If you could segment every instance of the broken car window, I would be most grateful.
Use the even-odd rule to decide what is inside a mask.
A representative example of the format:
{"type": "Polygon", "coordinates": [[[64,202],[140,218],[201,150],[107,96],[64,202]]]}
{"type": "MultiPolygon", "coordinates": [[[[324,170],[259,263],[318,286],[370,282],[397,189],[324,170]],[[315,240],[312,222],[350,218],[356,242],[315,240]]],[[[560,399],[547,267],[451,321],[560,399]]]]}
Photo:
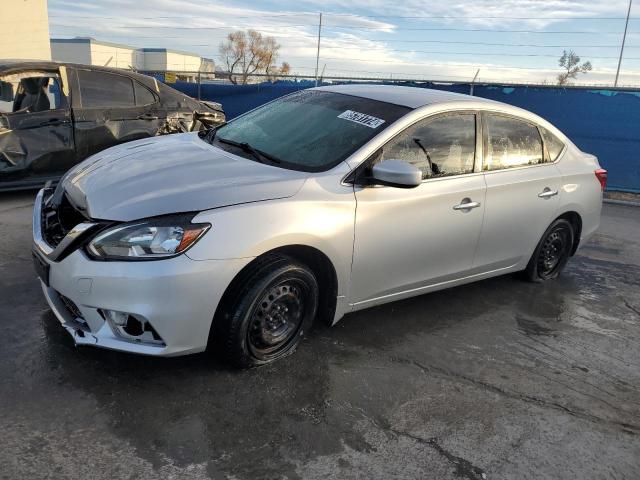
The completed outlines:
{"type": "Polygon", "coordinates": [[[30,71],[0,76],[0,112],[6,114],[17,113],[32,113],[58,109],[67,107],[67,101],[62,91],[60,78],[56,73],[30,71]]]}

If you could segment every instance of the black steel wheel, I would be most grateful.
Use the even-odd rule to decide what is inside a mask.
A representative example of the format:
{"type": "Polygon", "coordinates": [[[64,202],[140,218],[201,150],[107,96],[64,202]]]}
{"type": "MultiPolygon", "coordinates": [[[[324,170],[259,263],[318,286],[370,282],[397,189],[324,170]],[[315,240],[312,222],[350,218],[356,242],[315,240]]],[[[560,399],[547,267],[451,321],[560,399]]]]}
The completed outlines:
{"type": "Polygon", "coordinates": [[[265,358],[287,348],[292,339],[297,336],[303,322],[309,290],[309,285],[298,278],[284,278],[264,291],[262,297],[256,304],[251,316],[249,328],[247,332],[247,340],[250,351],[257,358],[265,358]]]}
{"type": "Polygon", "coordinates": [[[231,300],[227,299],[223,312],[214,319],[213,338],[216,347],[222,351],[224,358],[239,367],[246,368],[270,363],[293,352],[314,320],[318,306],[319,288],[313,272],[305,265],[283,255],[270,255],[255,262],[232,285],[231,300]]]}
{"type": "Polygon", "coordinates": [[[571,254],[574,240],[574,229],[570,222],[563,219],[558,219],[552,223],[542,237],[527,266],[525,273],[526,277],[531,281],[540,282],[557,278],[565,266],[571,254]]]}

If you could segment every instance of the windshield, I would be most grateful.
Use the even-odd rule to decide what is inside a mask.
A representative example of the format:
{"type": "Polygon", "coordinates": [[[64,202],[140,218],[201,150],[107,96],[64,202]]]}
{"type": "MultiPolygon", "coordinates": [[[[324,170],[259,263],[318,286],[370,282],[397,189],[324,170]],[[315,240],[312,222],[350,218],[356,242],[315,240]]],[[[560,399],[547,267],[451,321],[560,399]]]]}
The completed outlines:
{"type": "Polygon", "coordinates": [[[364,98],[318,90],[304,90],[279,99],[238,117],[216,131],[214,141],[217,146],[252,159],[256,159],[246,147],[246,145],[272,159],[274,165],[302,171],[323,171],[335,166],[397,119],[409,112],[410,108],[364,98]],[[238,144],[246,144],[243,149],[238,144]]]}

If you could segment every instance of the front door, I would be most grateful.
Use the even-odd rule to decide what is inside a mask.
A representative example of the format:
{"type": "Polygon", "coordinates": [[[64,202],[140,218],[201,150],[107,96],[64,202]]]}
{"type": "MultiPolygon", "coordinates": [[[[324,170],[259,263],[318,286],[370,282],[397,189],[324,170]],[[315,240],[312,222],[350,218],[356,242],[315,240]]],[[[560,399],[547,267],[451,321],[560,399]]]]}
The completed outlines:
{"type": "Polygon", "coordinates": [[[455,113],[427,118],[410,127],[383,147],[372,162],[389,159],[399,159],[415,165],[423,171],[423,183],[416,188],[406,189],[383,186],[356,187],[356,208],[355,237],[352,272],[351,303],[364,306],[385,299],[401,298],[431,286],[464,276],[472,269],[475,251],[482,224],[486,188],[482,174],[475,171],[476,145],[476,115],[472,113],[455,113]]]}
{"type": "Polygon", "coordinates": [[[27,70],[0,75],[0,187],[7,188],[40,184],[49,179],[57,178],[76,163],[72,120],[68,99],[63,91],[61,78],[58,71],[47,71],[27,70]]]}

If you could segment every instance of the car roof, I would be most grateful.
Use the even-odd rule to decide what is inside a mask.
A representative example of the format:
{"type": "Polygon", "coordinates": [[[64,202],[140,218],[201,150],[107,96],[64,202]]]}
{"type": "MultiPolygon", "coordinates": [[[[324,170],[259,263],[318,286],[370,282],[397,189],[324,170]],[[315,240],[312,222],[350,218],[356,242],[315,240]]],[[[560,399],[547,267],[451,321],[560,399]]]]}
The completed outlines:
{"type": "Polygon", "coordinates": [[[116,68],[67,62],[63,62],[32,60],[3,60],[0,60],[0,74],[23,70],[36,70],[53,71],[58,69],[62,66],[79,69],[96,71],[108,73],[113,73],[128,76],[134,78],[139,81],[141,81],[149,86],[149,82],[154,80],[152,77],[128,70],[116,68]]]}
{"type": "Polygon", "coordinates": [[[413,109],[428,105],[450,102],[462,102],[467,101],[477,103],[485,103],[488,105],[507,105],[491,100],[482,98],[458,93],[426,88],[378,84],[346,84],[321,87],[315,88],[319,90],[351,95],[391,103],[408,107],[413,109]]]}

